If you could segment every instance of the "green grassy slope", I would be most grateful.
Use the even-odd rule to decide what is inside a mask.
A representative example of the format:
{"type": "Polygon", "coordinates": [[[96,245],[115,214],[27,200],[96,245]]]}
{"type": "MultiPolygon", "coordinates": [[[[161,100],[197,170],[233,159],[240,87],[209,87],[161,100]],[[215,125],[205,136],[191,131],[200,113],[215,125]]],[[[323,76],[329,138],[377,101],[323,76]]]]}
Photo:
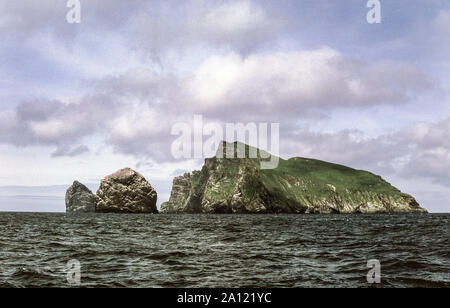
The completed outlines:
{"type": "MultiPolygon", "coordinates": [[[[215,157],[206,160],[203,169],[199,172],[193,172],[191,191],[184,204],[168,204],[178,212],[232,213],[237,212],[262,213],[266,212],[285,213],[319,213],[386,212],[420,212],[424,211],[411,196],[403,193],[378,176],[369,172],[318,160],[298,157],[285,160],[280,158],[278,167],[274,169],[261,169],[261,158],[219,158],[215,157]]],[[[245,146],[245,157],[248,157],[251,147],[245,146]]],[[[235,151],[238,143],[234,143],[235,151]]]]}

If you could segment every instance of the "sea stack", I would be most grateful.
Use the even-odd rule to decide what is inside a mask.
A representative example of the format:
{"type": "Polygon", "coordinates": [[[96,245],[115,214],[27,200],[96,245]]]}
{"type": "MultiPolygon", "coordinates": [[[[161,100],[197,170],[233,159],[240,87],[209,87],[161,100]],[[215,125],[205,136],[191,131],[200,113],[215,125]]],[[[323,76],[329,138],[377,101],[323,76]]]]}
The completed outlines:
{"type": "Polygon", "coordinates": [[[84,185],[78,181],[74,181],[73,185],[69,187],[69,188],[66,192],[65,200],[66,208],[66,212],[71,213],[86,213],[95,212],[96,198],[94,194],[84,185]]]}
{"type": "MultiPolygon", "coordinates": [[[[247,145],[239,144],[245,151],[245,158],[220,158],[224,156],[206,159],[202,170],[175,179],[170,200],[162,205],[161,209],[162,213],[314,213],[427,213],[413,197],[398,190],[379,176],[366,171],[353,169],[345,166],[307,158],[296,157],[286,160],[279,158],[279,165],[273,169],[260,168],[264,156],[253,157],[248,155],[249,151],[261,153],[258,149],[252,148],[247,145]]],[[[218,150],[234,147],[235,157],[238,147],[238,143],[228,144],[224,142],[218,150]]]]}
{"type": "Polygon", "coordinates": [[[170,201],[166,202],[161,205],[161,210],[168,213],[175,213],[181,208],[180,205],[184,203],[188,199],[190,192],[192,184],[191,179],[192,178],[190,173],[185,173],[183,176],[175,177],[173,181],[171,194],[170,197],[170,201]]]}
{"type": "Polygon", "coordinates": [[[146,179],[140,174],[130,168],[125,168],[107,176],[103,179],[97,192],[96,212],[101,213],[158,213],[156,205],[157,197],[157,193],[146,179]]]}

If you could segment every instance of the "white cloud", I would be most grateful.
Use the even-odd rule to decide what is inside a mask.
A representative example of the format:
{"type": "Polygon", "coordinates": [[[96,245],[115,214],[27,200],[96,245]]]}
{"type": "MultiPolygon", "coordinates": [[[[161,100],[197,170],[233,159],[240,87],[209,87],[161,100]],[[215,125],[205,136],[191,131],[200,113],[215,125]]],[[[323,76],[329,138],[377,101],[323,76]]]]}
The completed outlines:
{"type": "Polygon", "coordinates": [[[228,2],[214,8],[206,12],[204,20],[200,21],[203,27],[212,31],[216,31],[219,33],[231,33],[231,34],[242,31],[247,31],[259,26],[264,23],[267,17],[262,8],[255,5],[248,1],[240,1],[236,2],[228,2]]]}
{"type": "Polygon", "coordinates": [[[47,139],[54,139],[59,138],[64,135],[71,132],[75,131],[76,128],[74,124],[63,120],[64,119],[52,119],[45,122],[30,122],[30,128],[31,132],[38,138],[47,139]]]}
{"type": "Polygon", "coordinates": [[[267,42],[273,40],[275,34],[286,28],[286,21],[274,13],[270,14],[265,8],[254,2],[245,0],[243,1],[228,1],[215,5],[203,7],[198,10],[188,22],[192,33],[195,33],[198,39],[202,39],[218,45],[230,45],[235,47],[239,50],[251,50],[263,42],[267,42]]]}
{"type": "Polygon", "coordinates": [[[20,145],[34,145],[38,144],[58,147],[55,155],[73,155],[84,152],[84,138],[95,135],[101,136],[106,144],[112,145],[118,152],[165,160],[169,158],[171,124],[181,120],[189,120],[195,112],[220,122],[239,121],[282,120],[285,126],[292,126],[300,119],[309,116],[312,111],[325,115],[334,110],[346,107],[361,108],[383,104],[398,104],[407,101],[411,95],[418,96],[430,88],[427,78],[413,67],[402,63],[370,63],[342,56],[338,51],[328,47],[316,50],[257,54],[245,57],[235,53],[223,56],[211,56],[196,68],[193,73],[179,74],[161,72],[146,68],[138,68],[91,82],[81,98],[64,101],[34,101],[20,104],[12,111],[0,111],[8,119],[7,125],[3,123],[5,133],[0,137],[0,141],[20,145]]]}
{"type": "Polygon", "coordinates": [[[37,101],[19,104],[13,111],[0,111],[9,120],[3,125],[5,133],[0,137],[3,142],[21,145],[34,145],[39,144],[59,147],[55,155],[74,155],[82,152],[83,138],[95,135],[101,135],[105,143],[113,146],[118,152],[162,159],[168,159],[171,125],[179,120],[190,119],[195,112],[222,122],[266,119],[283,120],[284,125],[291,126],[314,111],[326,114],[331,110],[347,107],[358,108],[383,104],[397,104],[407,101],[411,94],[420,95],[430,87],[426,78],[413,67],[401,63],[381,64],[371,64],[344,57],[335,49],[323,48],[319,50],[257,54],[246,57],[233,53],[226,56],[211,56],[190,74],[180,75],[160,73],[150,69],[140,68],[92,82],[80,99],[64,101],[37,101]]]}
{"type": "Polygon", "coordinates": [[[251,111],[258,113],[301,115],[310,109],[350,107],[360,107],[383,104],[398,104],[409,100],[411,95],[415,96],[431,88],[431,84],[424,75],[412,66],[401,63],[367,63],[363,61],[342,56],[338,51],[330,48],[309,51],[279,52],[253,55],[246,57],[233,53],[225,56],[213,56],[204,61],[186,81],[187,97],[192,97],[192,102],[201,112],[223,112],[227,110],[251,111]]]}

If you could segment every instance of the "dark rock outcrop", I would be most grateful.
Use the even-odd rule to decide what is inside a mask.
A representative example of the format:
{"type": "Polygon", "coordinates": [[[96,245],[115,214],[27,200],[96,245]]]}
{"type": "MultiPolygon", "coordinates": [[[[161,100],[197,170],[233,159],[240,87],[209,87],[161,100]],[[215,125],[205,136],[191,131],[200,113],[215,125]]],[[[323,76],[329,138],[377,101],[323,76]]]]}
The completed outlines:
{"type": "MultiPolygon", "coordinates": [[[[279,158],[278,168],[268,169],[261,168],[262,158],[223,158],[219,157],[207,158],[201,171],[195,171],[191,176],[187,175],[174,179],[174,187],[169,201],[162,205],[161,212],[166,213],[421,213],[426,212],[412,196],[403,193],[378,176],[366,171],[353,169],[344,166],[306,158],[293,158],[286,160],[279,158]]],[[[229,146],[231,144],[223,143],[219,151],[229,146]]],[[[246,156],[250,151],[251,147],[245,146],[246,156]]],[[[236,154],[237,143],[231,145],[234,149],[236,154]]]]}
{"type": "Polygon", "coordinates": [[[158,211],[156,205],[157,197],[157,193],[144,177],[135,171],[129,168],[124,168],[104,178],[101,182],[100,188],[98,189],[97,194],[96,212],[103,213],[157,213],[158,211]]]}
{"type": "Polygon", "coordinates": [[[170,201],[166,202],[161,205],[161,212],[177,212],[177,205],[181,204],[185,202],[189,195],[192,183],[191,180],[191,175],[188,173],[183,174],[185,175],[174,178],[170,197],[170,201]]]}
{"type": "Polygon", "coordinates": [[[91,212],[95,212],[96,206],[96,198],[94,194],[84,185],[77,181],[74,181],[73,185],[66,191],[65,201],[66,207],[66,212],[70,212],[72,213],[79,212],[77,213],[83,212],[87,213],[91,212]]]}

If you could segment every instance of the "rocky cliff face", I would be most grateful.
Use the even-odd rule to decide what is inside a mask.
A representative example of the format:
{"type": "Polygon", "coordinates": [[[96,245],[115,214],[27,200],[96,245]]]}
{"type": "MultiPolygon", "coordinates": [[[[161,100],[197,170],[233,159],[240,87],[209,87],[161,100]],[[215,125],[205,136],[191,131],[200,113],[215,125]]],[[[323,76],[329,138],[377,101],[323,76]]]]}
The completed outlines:
{"type": "Polygon", "coordinates": [[[172,189],[170,197],[170,201],[166,202],[161,205],[161,208],[164,208],[166,212],[176,212],[179,204],[183,204],[188,197],[190,192],[192,183],[191,180],[191,176],[188,172],[182,176],[174,178],[172,186],[172,189]]]}
{"type": "MultiPolygon", "coordinates": [[[[169,202],[164,203],[161,208],[161,212],[166,213],[408,213],[413,212],[417,213],[426,212],[416,201],[412,196],[403,193],[385,181],[380,177],[371,173],[321,161],[303,158],[294,158],[287,160],[279,159],[278,168],[265,170],[260,168],[261,158],[215,158],[206,159],[202,170],[174,179],[174,187],[169,202]]],[[[248,154],[248,145],[245,150],[248,154]]]]}
{"type": "Polygon", "coordinates": [[[66,208],[66,212],[95,212],[96,197],[86,186],[77,181],[76,180],[70,188],[66,192],[65,200],[66,208]]]}
{"type": "Polygon", "coordinates": [[[158,211],[156,205],[157,197],[157,193],[144,177],[135,171],[129,168],[124,168],[104,178],[101,182],[100,187],[97,192],[97,197],[96,212],[107,213],[157,213],[158,211]]]}

